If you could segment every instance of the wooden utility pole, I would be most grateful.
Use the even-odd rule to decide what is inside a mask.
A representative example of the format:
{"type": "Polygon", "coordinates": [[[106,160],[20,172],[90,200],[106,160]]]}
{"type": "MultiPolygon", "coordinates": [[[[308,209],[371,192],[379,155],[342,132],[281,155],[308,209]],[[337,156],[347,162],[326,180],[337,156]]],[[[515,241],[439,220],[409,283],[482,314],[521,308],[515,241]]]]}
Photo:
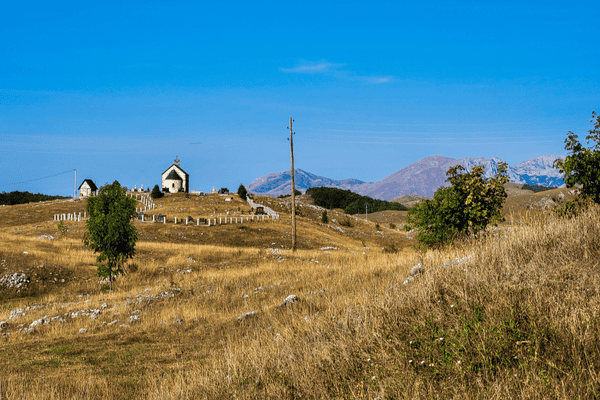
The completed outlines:
{"type": "Polygon", "coordinates": [[[292,123],[295,121],[290,117],[289,127],[290,133],[290,137],[288,140],[290,141],[291,159],[291,191],[292,213],[292,252],[295,252],[296,246],[296,218],[295,195],[294,168],[293,142],[293,134],[295,134],[292,129],[292,123]]]}

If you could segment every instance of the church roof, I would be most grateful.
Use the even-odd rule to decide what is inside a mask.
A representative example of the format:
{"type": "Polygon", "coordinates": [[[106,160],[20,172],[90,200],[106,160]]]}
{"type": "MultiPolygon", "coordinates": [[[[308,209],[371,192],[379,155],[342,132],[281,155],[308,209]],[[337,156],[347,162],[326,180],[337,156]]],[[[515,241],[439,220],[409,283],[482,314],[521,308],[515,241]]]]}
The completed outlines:
{"type": "Polygon", "coordinates": [[[94,182],[90,179],[85,179],[79,187],[78,190],[80,190],[83,185],[83,184],[87,182],[88,185],[92,191],[97,191],[98,189],[94,182]]]}
{"type": "MultiPolygon", "coordinates": [[[[174,166],[175,167],[187,177],[189,177],[189,174],[182,169],[179,165],[173,164],[173,165],[166,169],[161,175],[162,176],[166,172],[172,167],[174,166]]],[[[166,179],[171,179],[167,177],[166,179]]]]}
{"type": "Polygon", "coordinates": [[[183,181],[183,179],[174,171],[176,170],[172,170],[165,179],[172,180],[178,180],[183,181]]]}

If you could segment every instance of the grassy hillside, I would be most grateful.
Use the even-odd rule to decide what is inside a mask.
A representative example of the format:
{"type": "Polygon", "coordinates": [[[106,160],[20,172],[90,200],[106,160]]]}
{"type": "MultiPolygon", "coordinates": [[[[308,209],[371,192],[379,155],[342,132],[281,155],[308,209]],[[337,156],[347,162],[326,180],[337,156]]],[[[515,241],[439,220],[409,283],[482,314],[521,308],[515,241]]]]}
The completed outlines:
{"type": "MultiPolygon", "coordinates": [[[[256,198],[282,214],[281,222],[207,227],[135,222],[141,236],[130,272],[117,280],[115,292],[100,294],[93,253],[81,245],[84,223],[70,222],[67,234],[59,235],[51,215],[58,210],[82,210],[85,201],[59,201],[0,208],[0,276],[24,271],[31,279],[27,288],[0,287],[0,321],[6,321],[0,341],[0,385],[4,398],[152,399],[239,398],[598,398],[599,316],[600,207],[595,207],[577,219],[562,221],[533,208],[514,206],[512,222],[491,232],[489,237],[422,257],[412,251],[406,233],[384,227],[386,219],[398,216],[373,215],[382,220],[380,233],[370,219],[350,217],[350,227],[338,224],[345,215],[328,210],[331,224],[320,224],[321,209],[310,204],[310,196],[299,196],[299,251],[290,253],[289,199],[256,198]],[[421,261],[424,271],[403,285],[413,266],[421,261]],[[392,244],[401,251],[395,253],[383,251],[392,244]],[[284,304],[289,295],[297,295],[297,301],[284,304]],[[37,321],[32,332],[23,331],[37,321]]],[[[238,211],[244,204],[172,195],[158,200],[160,212],[182,217],[238,211]]]]}

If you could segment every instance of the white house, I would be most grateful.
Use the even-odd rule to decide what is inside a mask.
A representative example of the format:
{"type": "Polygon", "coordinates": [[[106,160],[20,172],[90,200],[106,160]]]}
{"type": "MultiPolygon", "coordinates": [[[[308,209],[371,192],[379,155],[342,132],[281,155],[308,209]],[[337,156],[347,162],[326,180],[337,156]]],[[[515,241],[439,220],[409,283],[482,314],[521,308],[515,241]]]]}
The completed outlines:
{"type": "Polygon", "coordinates": [[[85,179],[82,183],[78,189],[80,192],[80,197],[86,197],[96,195],[98,194],[98,189],[95,183],[90,179],[85,179]]]}
{"type": "Polygon", "coordinates": [[[167,190],[171,193],[176,193],[180,191],[187,193],[189,193],[189,176],[180,166],[180,160],[176,158],[173,165],[163,172],[161,178],[163,191],[167,190]]]}

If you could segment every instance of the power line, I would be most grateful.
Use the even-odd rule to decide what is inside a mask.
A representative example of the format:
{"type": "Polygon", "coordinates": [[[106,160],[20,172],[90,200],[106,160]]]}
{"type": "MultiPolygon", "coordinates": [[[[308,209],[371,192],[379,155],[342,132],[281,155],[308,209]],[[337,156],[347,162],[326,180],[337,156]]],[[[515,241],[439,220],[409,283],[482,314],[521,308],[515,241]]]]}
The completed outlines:
{"type": "Polygon", "coordinates": [[[34,181],[46,179],[61,175],[65,174],[70,173],[75,170],[70,170],[63,172],[52,175],[34,179],[29,180],[25,181],[7,184],[0,185],[0,187],[5,186],[14,185],[31,182],[34,181]]]}

